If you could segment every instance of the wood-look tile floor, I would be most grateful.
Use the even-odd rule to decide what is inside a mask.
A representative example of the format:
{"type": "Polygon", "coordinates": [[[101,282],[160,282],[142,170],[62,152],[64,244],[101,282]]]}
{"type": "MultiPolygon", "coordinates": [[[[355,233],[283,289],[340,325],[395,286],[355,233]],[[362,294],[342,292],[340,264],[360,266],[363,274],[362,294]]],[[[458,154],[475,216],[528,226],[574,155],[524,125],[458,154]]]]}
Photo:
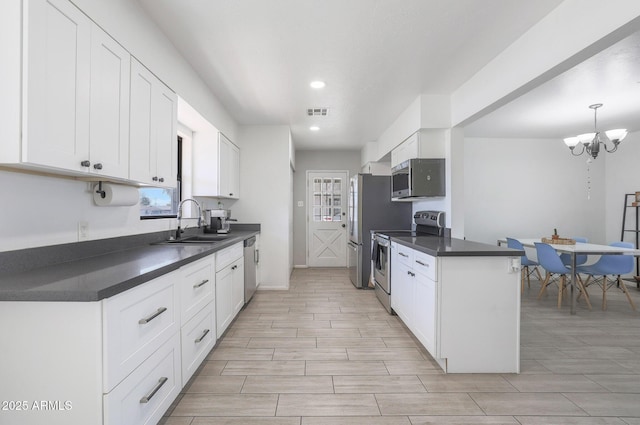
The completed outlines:
{"type": "MultiPolygon", "coordinates": [[[[592,290],[593,310],[589,311],[582,302],[578,304],[576,315],[571,316],[567,305],[558,311],[554,289],[539,302],[536,298],[539,282],[531,281],[531,288],[525,288],[522,301],[521,346],[521,374],[445,374],[396,317],[388,315],[371,290],[357,290],[350,283],[345,269],[295,269],[289,291],[258,291],[247,307],[241,312],[160,423],[166,425],[364,425],[491,424],[552,425],[575,424],[640,425],[640,315],[632,311],[623,294],[614,289],[608,295],[608,311],[600,310],[601,295],[592,290]]],[[[630,284],[630,292],[640,306],[640,293],[630,284]]]]}

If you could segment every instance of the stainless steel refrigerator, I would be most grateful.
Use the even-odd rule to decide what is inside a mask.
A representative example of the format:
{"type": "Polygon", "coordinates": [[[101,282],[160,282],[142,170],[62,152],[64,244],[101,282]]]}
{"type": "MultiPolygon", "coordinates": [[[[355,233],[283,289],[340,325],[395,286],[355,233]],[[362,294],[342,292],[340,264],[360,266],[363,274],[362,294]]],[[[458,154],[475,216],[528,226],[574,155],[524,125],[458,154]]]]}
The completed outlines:
{"type": "Polygon", "coordinates": [[[359,174],[352,177],[350,181],[348,212],[349,216],[348,225],[349,240],[348,244],[349,260],[349,269],[351,282],[358,288],[368,288],[371,270],[371,230],[394,230],[398,229],[407,230],[411,229],[412,219],[412,202],[391,202],[391,176],[376,176],[369,174],[359,174]]]}

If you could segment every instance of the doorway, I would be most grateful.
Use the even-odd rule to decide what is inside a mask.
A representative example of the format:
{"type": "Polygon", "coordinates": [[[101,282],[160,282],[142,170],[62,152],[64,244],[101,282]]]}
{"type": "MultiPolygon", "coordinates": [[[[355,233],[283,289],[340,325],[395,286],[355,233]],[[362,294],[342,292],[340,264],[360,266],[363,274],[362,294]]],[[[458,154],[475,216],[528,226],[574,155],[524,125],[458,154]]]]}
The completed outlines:
{"type": "Polygon", "coordinates": [[[346,257],[347,237],[346,221],[347,205],[347,193],[348,171],[307,171],[307,266],[312,267],[346,267],[347,261],[346,257]]]}

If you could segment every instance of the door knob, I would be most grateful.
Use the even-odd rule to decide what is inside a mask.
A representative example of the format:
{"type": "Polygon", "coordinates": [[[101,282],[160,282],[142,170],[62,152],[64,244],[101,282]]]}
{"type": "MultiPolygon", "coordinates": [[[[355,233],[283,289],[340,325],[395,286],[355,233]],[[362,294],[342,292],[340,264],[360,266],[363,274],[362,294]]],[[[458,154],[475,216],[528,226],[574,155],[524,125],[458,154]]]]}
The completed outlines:
{"type": "Polygon", "coordinates": [[[342,224],[341,227],[344,228],[347,226],[344,224],[342,224]]]}

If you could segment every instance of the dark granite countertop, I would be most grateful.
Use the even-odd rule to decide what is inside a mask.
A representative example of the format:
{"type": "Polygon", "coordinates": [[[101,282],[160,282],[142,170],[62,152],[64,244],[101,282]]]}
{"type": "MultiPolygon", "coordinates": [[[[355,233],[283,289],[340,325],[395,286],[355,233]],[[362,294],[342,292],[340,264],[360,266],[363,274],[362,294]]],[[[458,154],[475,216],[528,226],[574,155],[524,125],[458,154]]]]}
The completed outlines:
{"type": "Polygon", "coordinates": [[[524,255],[524,251],[509,248],[500,246],[453,238],[434,236],[392,236],[391,241],[399,243],[425,253],[429,255],[438,257],[449,256],[520,256],[524,255]]]}
{"type": "Polygon", "coordinates": [[[225,240],[210,244],[147,244],[85,258],[9,273],[0,273],[0,301],[97,301],[110,297],[165,274],[178,269],[182,266],[207,256],[258,234],[256,230],[233,230],[225,240]]]}

